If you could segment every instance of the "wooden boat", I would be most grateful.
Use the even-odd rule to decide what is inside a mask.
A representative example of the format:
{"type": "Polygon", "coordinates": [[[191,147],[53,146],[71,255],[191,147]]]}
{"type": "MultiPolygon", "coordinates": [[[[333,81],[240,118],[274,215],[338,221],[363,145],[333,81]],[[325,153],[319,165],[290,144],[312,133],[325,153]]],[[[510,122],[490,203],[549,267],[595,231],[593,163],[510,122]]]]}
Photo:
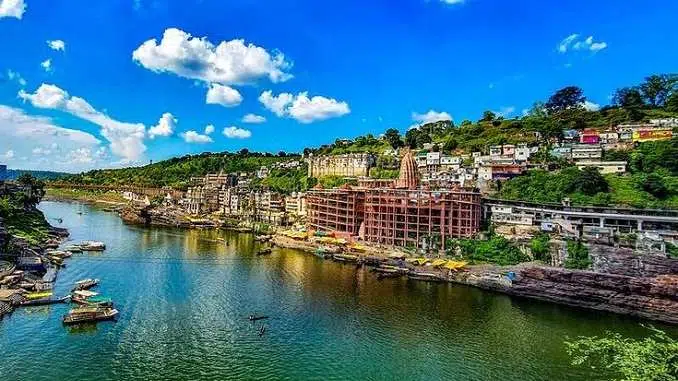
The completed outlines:
{"type": "Polygon", "coordinates": [[[51,298],[51,297],[39,299],[31,300],[27,300],[19,304],[22,306],[34,306],[47,305],[61,303],[65,303],[69,301],[71,297],[72,296],[68,295],[60,298],[51,298]]]}
{"type": "Polygon", "coordinates": [[[333,259],[340,262],[358,262],[359,257],[355,255],[345,254],[333,254],[333,259]]]}
{"type": "Polygon", "coordinates": [[[80,308],[72,309],[68,314],[63,317],[63,324],[68,325],[82,323],[95,322],[115,319],[114,318],[119,314],[118,310],[111,308],[89,307],[80,308]]]}
{"type": "Polygon", "coordinates": [[[96,292],[95,292],[87,290],[77,290],[72,293],[72,301],[75,303],[83,305],[87,305],[91,303],[90,299],[98,297],[100,295],[96,292]]]}
{"type": "Polygon", "coordinates": [[[93,279],[87,278],[89,279],[84,279],[76,282],[72,290],[72,291],[87,290],[94,287],[99,284],[99,280],[97,279],[93,279]]]}
{"type": "Polygon", "coordinates": [[[441,277],[441,275],[433,273],[417,272],[413,272],[408,274],[408,279],[432,282],[445,282],[445,279],[441,277]]]}
{"type": "Polygon", "coordinates": [[[272,253],[272,249],[269,247],[265,248],[263,248],[258,251],[256,255],[268,255],[272,253]]]}
{"type": "Polygon", "coordinates": [[[104,243],[99,241],[84,241],[79,245],[82,251],[104,251],[106,247],[104,243]]]}
{"type": "Polygon", "coordinates": [[[266,316],[261,316],[251,315],[247,318],[251,321],[255,321],[264,319],[268,319],[270,317],[266,316]]]}

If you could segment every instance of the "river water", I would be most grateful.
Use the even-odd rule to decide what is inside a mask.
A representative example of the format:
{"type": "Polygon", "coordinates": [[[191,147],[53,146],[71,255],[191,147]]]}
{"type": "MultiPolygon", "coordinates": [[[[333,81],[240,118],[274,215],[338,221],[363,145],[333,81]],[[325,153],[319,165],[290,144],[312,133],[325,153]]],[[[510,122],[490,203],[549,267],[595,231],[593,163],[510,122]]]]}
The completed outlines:
{"type": "Polygon", "coordinates": [[[50,220],[55,225],[68,228],[74,241],[89,239],[105,241],[107,249],[104,253],[76,254],[58,274],[55,295],[66,294],[76,280],[91,277],[102,280],[97,292],[112,298],[121,313],[118,321],[76,328],[62,327],[61,318],[69,308],[68,304],[19,309],[0,323],[0,380],[232,380],[267,379],[304,380],[588,380],[605,379],[604,373],[570,366],[563,340],[580,335],[599,335],[608,330],[635,337],[647,333],[638,320],[505,296],[464,286],[388,279],[379,282],[369,271],[327,261],[294,250],[276,249],[271,256],[254,256],[256,246],[251,235],[219,231],[142,228],[123,225],[118,215],[75,203],[43,202],[40,206],[48,218],[63,218],[63,224],[50,220]],[[266,322],[250,323],[246,317],[253,313],[270,315],[266,322]],[[260,324],[268,326],[264,336],[257,335],[260,324]]]}

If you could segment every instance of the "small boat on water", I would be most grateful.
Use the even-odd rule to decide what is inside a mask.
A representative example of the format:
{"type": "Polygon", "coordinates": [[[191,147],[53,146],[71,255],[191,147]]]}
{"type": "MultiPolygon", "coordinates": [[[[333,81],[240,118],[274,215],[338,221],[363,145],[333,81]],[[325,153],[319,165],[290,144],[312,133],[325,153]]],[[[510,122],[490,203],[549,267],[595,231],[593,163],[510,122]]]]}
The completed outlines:
{"type": "Polygon", "coordinates": [[[46,292],[39,292],[29,293],[25,295],[26,299],[29,300],[35,300],[47,298],[51,297],[54,294],[50,291],[46,292]]]}
{"type": "Polygon", "coordinates": [[[88,278],[89,279],[84,279],[76,282],[72,290],[72,291],[87,290],[94,287],[98,285],[99,281],[98,279],[94,279],[88,278]]]}
{"type": "Polygon", "coordinates": [[[28,300],[20,303],[21,306],[37,306],[55,304],[61,303],[65,303],[69,301],[72,296],[68,295],[60,298],[55,298],[49,297],[40,299],[28,300]]]}
{"type": "Polygon", "coordinates": [[[82,323],[95,322],[109,320],[113,320],[119,313],[119,311],[113,308],[105,307],[84,307],[80,308],[72,309],[68,314],[63,317],[63,324],[68,325],[82,323]]]}
{"type": "Polygon", "coordinates": [[[268,319],[270,317],[266,316],[261,316],[251,315],[247,318],[251,321],[256,321],[264,319],[268,319]]]}
{"type": "Polygon", "coordinates": [[[72,297],[72,301],[77,304],[93,306],[110,307],[113,305],[112,299],[100,296],[97,292],[86,290],[79,290],[73,292],[72,297]]]}
{"type": "Polygon", "coordinates": [[[99,241],[84,241],[79,245],[82,251],[103,251],[107,248],[106,247],[104,243],[99,241]]]}
{"type": "Polygon", "coordinates": [[[412,272],[408,274],[408,279],[415,280],[425,281],[430,282],[444,282],[446,281],[441,275],[433,273],[419,272],[412,272]]]}
{"type": "Polygon", "coordinates": [[[332,258],[336,261],[343,262],[358,262],[359,258],[358,256],[349,254],[334,254],[332,258]]]}
{"type": "Polygon", "coordinates": [[[272,253],[272,249],[270,247],[266,247],[266,248],[259,249],[256,255],[268,255],[272,253]]]}

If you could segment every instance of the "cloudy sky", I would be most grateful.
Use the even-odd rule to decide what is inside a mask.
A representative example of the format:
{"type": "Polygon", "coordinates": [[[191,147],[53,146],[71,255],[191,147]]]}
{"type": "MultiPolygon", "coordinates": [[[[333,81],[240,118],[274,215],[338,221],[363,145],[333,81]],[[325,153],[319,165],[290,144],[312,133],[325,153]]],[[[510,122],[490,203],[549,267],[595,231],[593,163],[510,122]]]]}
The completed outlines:
{"type": "Polygon", "coordinates": [[[582,86],[589,99],[589,107],[606,104],[615,88],[637,83],[647,74],[678,71],[678,29],[674,28],[678,5],[675,0],[622,1],[464,0],[387,0],[332,2],[311,0],[277,1],[233,0],[117,0],[89,1],[0,0],[0,162],[15,168],[70,171],[143,164],[183,154],[227,150],[291,151],[369,132],[377,135],[391,126],[404,131],[413,124],[440,119],[478,119],[483,110],[493,110],[508,117],[519,115],[536,100],[546,98],[556,89],[573,83],[582,86]]]}

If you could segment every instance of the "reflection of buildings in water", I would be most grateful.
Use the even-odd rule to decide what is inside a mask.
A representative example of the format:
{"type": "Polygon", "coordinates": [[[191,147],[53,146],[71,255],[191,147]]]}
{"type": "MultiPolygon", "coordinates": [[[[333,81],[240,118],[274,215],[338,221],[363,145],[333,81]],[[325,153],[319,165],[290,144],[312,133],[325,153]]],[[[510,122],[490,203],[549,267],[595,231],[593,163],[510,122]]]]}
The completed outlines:
{"type": "Polygon", "coordinates": [[[208,229],[204,230],[198,229],[188,229],[183,232],[184,238],[184,257],[189,258],[198,258],[206,256],[223,256],[232,255],[234,251],[233,245],[230,237],[221,230],[213,229],[208,229]]]}

